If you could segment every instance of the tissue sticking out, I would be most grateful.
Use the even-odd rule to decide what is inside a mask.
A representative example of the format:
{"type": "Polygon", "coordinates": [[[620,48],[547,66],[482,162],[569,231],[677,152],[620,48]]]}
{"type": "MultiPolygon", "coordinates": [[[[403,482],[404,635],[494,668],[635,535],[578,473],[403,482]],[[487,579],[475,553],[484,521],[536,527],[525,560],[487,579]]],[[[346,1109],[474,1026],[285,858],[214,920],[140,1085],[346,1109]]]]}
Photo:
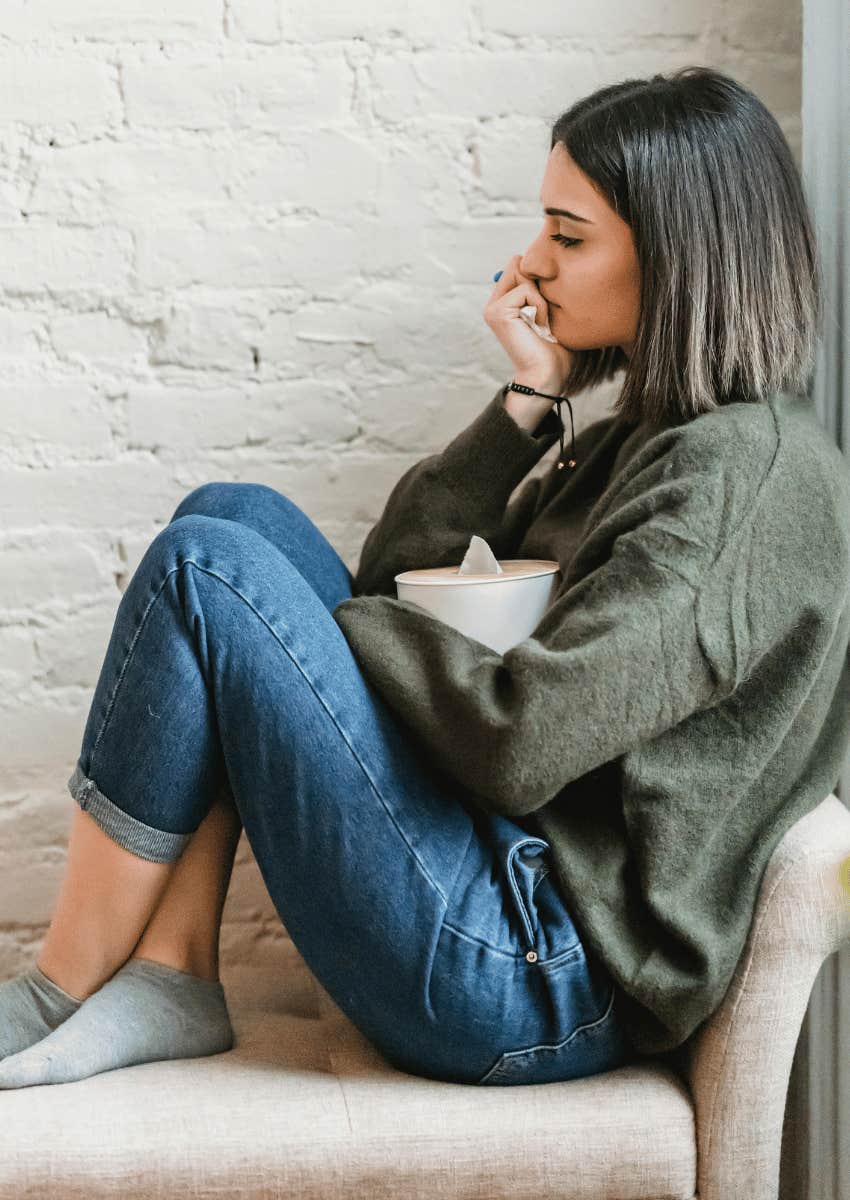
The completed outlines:
{"type": "Polygon", "coordinates": [[[504,572],[486,540],[473,533],[466,554],[458,569],[458,574],[503,574],[504,572]]]}
{"type": "Polygon", "coordinates": [[[532,305],[527,305],[519,310],[519,315],[532,329],[536,334],[544,340],[557,344],[557,340],[551,333],[548,326],[543,327],[536,322],[536,308],[532,305]]]}

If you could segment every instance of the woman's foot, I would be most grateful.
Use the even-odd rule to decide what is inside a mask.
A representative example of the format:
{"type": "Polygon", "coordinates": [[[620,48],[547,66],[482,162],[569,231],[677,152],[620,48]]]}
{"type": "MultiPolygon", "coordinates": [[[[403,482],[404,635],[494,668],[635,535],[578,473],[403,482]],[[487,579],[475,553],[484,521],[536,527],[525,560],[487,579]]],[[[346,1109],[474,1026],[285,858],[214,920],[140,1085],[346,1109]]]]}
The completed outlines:
{"type": "Polygon", "coordinates": [[[62,1024],[79,1009],[83,1001],[66,992],[36,966],[30,971],[0,984],[0,1060],[16,1054],[39,1042],[62,1024]]]}
{"type": "Polygon", "coordinates": [[[198,1057],[221,1053],[234,1047],[234,1035],[221,983],[184,972],[169,966],[141,958],[131,958],[110,980],[81,1004],[77,1011],[40,1041],[0,1062],[0,1089],[76,1081],[112,1069],[153,1061],[198,1057]]]}

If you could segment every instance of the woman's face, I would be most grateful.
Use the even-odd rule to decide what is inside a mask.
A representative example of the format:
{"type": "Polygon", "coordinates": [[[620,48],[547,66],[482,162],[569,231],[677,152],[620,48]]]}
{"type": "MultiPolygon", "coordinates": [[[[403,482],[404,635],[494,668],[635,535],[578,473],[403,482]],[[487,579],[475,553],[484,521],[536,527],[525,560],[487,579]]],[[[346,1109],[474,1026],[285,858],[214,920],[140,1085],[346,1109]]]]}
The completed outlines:
{"type": "Polygon", "coordinates": [[[575,350],[618,346],[630,357],[639,315],[640,275],[630,227],[623,221],[572,159],[562,142],[551,150],[541,188],[541,205],[545,208],[567,210],[585,221],[547,213],[542,230],[524,253],[519,265],[521,272],[531,278],[549,303],[550,328],[554,337],[568,349],[575,350]],[[556,235],[577,240],[577,244],[560,244],[553,239],[556,235]]]}

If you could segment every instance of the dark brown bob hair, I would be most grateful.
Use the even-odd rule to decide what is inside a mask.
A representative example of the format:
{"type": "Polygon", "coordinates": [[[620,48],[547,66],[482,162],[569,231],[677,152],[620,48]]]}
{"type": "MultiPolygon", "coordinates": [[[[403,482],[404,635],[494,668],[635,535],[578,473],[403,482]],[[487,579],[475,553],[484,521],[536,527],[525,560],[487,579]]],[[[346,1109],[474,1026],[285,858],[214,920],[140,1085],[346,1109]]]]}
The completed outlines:
{"type": "Polygon", "coordinates": [[[578,351],[562,394],[569,396],[626,372],[614,410],[627,420],[681,423],[733,400],[760,402],[776,390],[807,394],[823,315],[823,283],[816,242],[802,181],[787,141],[774,117],[754,94],[729,76],[705,67],[689,66],[666,75],[627,80],[601,89],[575,103],[553,122],[550,151],[559,141],[631,229],[641,274],[639,322],[630,360],[617,346],[578,351]]]}

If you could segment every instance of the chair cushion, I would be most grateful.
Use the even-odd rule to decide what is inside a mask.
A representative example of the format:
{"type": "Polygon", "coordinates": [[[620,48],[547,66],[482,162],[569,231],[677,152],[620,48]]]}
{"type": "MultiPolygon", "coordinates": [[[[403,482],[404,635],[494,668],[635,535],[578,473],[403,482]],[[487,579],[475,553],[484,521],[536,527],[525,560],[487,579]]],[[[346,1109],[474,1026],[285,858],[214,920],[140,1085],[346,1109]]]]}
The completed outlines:
{"type": "Polygon", "coordinates": [[[291,941],[285,941],[273,965],[223,964],[221,973],[236,1036],[233,1050],[207,1058],[143,1064],[105,1073],[74,1083],[0,1091],[0,1199],[14,1200],[26,1194],[71,1198],[276,1197],[305,1200],[470,1197],[518,1200],[568,1194],[574,1200],[693,1199],[696,1175],[695,1117],[687,1087],[668,1065],[649,1058],[602,1075],[556,1084],[506,1087],[477,1087],[429,1080],[396,1071],[360,1034],[315,979],[291,941]]]}

